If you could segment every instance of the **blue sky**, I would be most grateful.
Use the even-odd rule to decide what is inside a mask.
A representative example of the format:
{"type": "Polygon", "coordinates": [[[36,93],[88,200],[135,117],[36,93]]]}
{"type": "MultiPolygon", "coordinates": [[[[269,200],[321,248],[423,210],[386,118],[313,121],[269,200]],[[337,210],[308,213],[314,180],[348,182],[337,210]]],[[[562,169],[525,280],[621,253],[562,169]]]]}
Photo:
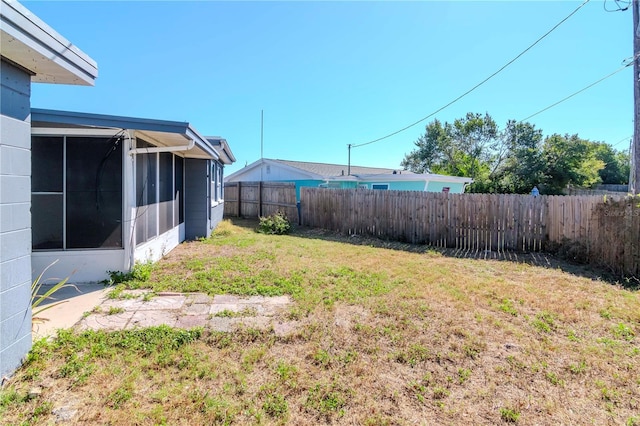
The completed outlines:
{"type": "MultiPolygon", "coordinates": [[[[202,135],[218,135],[227,138],[238,161],[226,169],[228,174],[260,158],[260,114],[264,109],[264,157],[335,163],[347,163],[347,144],[358,144],[382,137],[424,117],[454,99],[501,67],[581,4],[575,1],[413,2],[122,2],[118,1],[86,2],[22,1],[25,6],[99,63],[99,77],[94,88],[39,84],[32,88],[32,107],[38,107],[190,122],[202,135]]],[[[430,120],[453,121],[469,112],[490,113],[502,128],[508,119],[522,119],[620,68],[623,60],[632,56],[632,11],[606,13],[603,2],[592,0],[575,15],[499,75],[431,119],[388,139],[352,150],[352,165],[397,167],[430,120]]],[[[630,67],[576,97],[529,120],[547,135],[554,133],[577,133],[583,138],[610,143],[618,149],[626,149],[633,130],[633,102],[632,71],[630,67]]],[[[609,0],[605,6],[613,9],[615,2],[609,0]]]]}

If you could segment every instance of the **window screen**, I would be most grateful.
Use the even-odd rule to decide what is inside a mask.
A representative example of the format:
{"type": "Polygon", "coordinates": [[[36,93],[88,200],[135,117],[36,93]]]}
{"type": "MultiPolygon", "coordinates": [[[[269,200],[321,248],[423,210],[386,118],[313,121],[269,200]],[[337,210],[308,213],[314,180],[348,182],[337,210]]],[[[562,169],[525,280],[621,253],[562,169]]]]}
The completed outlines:
{"type": "MultiPolygon", "coordinates": [[[[136,242],[139,243],[149,240],[157,235],[157,192],[157,178],[156,174],[157,166],[157,153],[150,154],[136,154],[136,202],[137,206],[136,223],[136,242]]],[[[152,145],[138,139],[137,144],[138,147],[147,147],[152,145]]]]}
{"type": "Polygon", "coordinates": [[[122,140],[117,138],[66,137],[66,218],[67,248],[91,248],[122,247],[122,140]]]}
{"type": "Polygon", "coordinates": [[[173,227],[173,186],[174,182],[173,173],[174,169],[173,164],[173,154],[169,153],[159,153],[159,193],[160,197],[159,202],[159,229],[160,233],[166,232],[173,227]]]}
{"type": "Polygon", "coordinates": [[[32,141],[32,155],[31,159],[32,171],[32,204],[31,208],[32,222],[32,246],[34,250],[45,249],[64,249],[63,230],[63,199],[64,175],[63,171],[64,163],[64,137],[51,137],[33,136],[32,141]]]}
{"type": "Polygon", "coordinates": [[[73,249],[122,248],[122,138],[90,137],[45,137],[33,136],[32,142],[32,241],[34,249],[73,249]]]}
{"type": "Polygon", "coordinates": [[[174,225],[176,226],[181,223],[184,223],[184,158],[176,156],[175,159],[175,168],[174,177],[175,181],[174,188],[175,194],[173,199],[177,200],[174,207],[175,211],[174,218],[174,225]]]}

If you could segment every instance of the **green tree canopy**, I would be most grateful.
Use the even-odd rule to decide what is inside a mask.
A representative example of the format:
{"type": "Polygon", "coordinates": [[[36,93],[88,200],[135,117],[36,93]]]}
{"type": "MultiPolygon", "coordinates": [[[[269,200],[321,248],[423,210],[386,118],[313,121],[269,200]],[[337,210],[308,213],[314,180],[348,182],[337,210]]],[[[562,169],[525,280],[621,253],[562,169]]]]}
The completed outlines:
{"type": "Polygon", "coordinates": [[[577,135],[557,134],[543,137],[543,132],[530,123],[509,120],[502,131],[489,114],[467,113],[464,118],[457,119],[452,123],[435,120],[425,126],[425,133],[415,141],[415,147],[401,162],[402,168],[418,173],[434,173],[474,178],[471,192],[528,193],[537,185],[543,194],[561,194],[568,185],[577,187],[588,188],[600,183],[627,183],[629,174],[629,155],[618,152],[606,143],[584,140],[577,135]]]}
{"type": "Polygon", "coordinates": [[[443,125],[439,120],[435,120],[427,125],[425,133],[415,142],[416,148],[410,153],[406,155],[401,164],[403,168],[419,173],[434,173],[450,175],[471,177],[476,181],[475,186],[485,186],[489,181],[493,163],[498,157],[497,153],[501,140],[496,122],[487,114],[468,113],[464,118],[457,119],[452,123],[445,122],[443,125]]]}
{"type": "Polygon", "coordinates": [[[545,139],[542,148],[542,154],[545,165],[541,189],[546,193],[553,194],[561,194],[568,185],[579,187],[588,188],[601,182],[599,171],[604,168],[604,162],[598,159],[595,154],[597,145],[587,140],[581,139],[576,135],[563,135],[553,134],[545,139]]]}

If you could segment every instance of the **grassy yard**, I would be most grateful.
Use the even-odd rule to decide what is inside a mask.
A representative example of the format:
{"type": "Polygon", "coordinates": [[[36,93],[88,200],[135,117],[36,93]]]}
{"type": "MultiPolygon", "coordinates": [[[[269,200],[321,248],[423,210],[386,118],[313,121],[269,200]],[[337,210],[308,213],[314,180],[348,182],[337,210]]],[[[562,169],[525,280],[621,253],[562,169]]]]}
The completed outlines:
{"type": "Polygon", "coordinates": [[[0,392],[0,423],[5,424],[46,424],[69,415],[68,424],[187,424],[356,424],[360,425],[449,424],[593,424],[640,425],[640,292],[596,278],[596,274],[552,259],[550,268],[519,262],[452,258],[419,246],[401,245],[298,228],[289,236],[272,236],[254,233],[255,222],[224,222],[210,239],[183,244],[152,269],[149,281],[131,281],[129,286],[178,291],[249,295],[290,295],[294,302],[281,318],[296,325],[288,336],[277,335],[271,330],[244,329],[231,333],[159,327],[112,333],[62,331],[54,341],[38,341],[23,368],[0,392]]]}

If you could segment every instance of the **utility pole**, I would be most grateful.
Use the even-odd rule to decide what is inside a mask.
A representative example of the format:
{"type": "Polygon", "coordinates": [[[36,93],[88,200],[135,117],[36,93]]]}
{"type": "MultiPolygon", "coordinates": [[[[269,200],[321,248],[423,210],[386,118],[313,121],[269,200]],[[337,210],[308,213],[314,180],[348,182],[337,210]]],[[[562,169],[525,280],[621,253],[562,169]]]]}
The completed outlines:
{"type": "Polygon", "coordinates": [[[634,105],[634,132],[631,159],[631,175],[629,185],[629,190],[632,195],[640,194],[640,80],[640,9],[640,0],[633,0],[632,6],[633,12],[633,61],[634,105]]]}

